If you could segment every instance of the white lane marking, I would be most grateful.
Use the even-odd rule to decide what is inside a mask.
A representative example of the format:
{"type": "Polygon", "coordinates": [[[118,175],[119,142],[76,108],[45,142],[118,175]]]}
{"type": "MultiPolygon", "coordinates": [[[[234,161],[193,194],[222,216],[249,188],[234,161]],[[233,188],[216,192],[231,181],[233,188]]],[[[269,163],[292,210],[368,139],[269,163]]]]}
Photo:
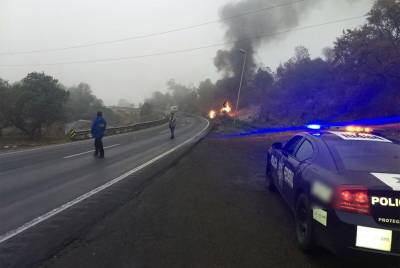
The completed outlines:
{"type": "Polygon", "coordinates": [[[160,134],[166,134],[170,132],[170,130],[168,129],[161,131],[160,134]]]}
{"type": "MultiPolygon", "coordinates": [[[[68,159],[74,157],[86,154],[94,152],[96,150],[92,150],[84,152],[71,155],[63,157],[64,159],[68,159]]],[[[112,148],[121,145],[119,144],[115,144],[113,145],[112,145],[104,147],[104,149],[112,148]]]]}
{"type": "Polygon", "coordinates": [[[0,244],[21,233],[50,218],[88,198],[105,189],[123,180],[138,171],[150,165],[187,144],[191,142],[205,133],[209,126],[210,122],[205,119],[207,123],[206,127],[201,130],[201,131],[191,138],[154,158],[143,164],[129,171],[94,189],[87,193],[82,195],[71,201],[66,203],[61,206],[50,211],[28,222],[19,227],[4,234],[0,236],[0,244]]]}
{"type": "Polygon", "coordinates": [[[69,142],[60,144],[48,145],[38,147],[30,149],[22,149],[14,151],[3,153],[0,154],[0,157],[4,156],[17,154],[21,153],[25,153],[35,151],[49,149],[66,146],[69,145],[82,143],[87,142],[89,142],[89,140],[80,140],[82,141],[69,142]]]}

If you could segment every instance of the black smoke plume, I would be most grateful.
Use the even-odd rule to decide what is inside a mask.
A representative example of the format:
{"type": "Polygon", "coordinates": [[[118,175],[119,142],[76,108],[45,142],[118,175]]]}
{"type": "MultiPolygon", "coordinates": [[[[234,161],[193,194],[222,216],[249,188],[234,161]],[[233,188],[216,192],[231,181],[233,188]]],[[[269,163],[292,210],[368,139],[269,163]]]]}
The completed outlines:
{"type": "Polygon", "coordinates": [[[242,0],[242,1],[230,3],[224,6],[220,11],[220,16],[222,19],[236,17],[232,19],[222,21],[226,27],[226,32],[225,37],[228,42],[232,42],[232,48],[225,50],[219,50],[213,62],[219,71],[224,73],[225,76],[236,78],[240,76],[243,59],[243,55],[239,52],[241,48],[247,51],[247,66],[246,71],[247,75],[252,74],[257,66],[254,57],[256,50],[263,44],[270,42],[275,39],[284,37],[284,35],[271,35],[271,34],[291,28],[295,27],[299,24],[300,16],[312,6],[319,2],[314,0],[296,1],[284,0],[286,1],[258,0],[242,0]],[[244,16],[238,16],[238,14],[248,13],[252,13],[244,16]]]}

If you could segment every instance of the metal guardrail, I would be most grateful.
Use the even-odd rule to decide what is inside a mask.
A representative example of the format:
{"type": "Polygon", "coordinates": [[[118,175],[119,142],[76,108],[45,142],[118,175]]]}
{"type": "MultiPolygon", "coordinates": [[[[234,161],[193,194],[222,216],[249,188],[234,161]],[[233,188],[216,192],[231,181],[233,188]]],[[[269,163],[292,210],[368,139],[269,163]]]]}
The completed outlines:
{"type": "MultiPolygon", "coordinates": [[[[124,133],[131,132],[147,128],[160,125],[168,122],[168,118],[167,117],[165,118],[160,120],[144,122],[126,126],[116,127],[107,128],[105,134],[105,136],[107,136],[119,134],[124,133]]],[[[89,139],[92,138],[91,132],[90,128],[89,130],[79,130],[71,129],[68,133],[69,138],[74,141],[79,140],[89,139]]]]}

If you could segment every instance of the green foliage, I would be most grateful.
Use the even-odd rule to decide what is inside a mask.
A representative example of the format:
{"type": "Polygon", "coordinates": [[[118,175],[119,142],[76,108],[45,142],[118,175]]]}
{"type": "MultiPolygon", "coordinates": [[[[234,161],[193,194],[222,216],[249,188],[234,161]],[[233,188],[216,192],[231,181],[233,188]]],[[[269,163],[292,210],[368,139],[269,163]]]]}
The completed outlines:
{"type": "Polygon", "coordinates": [[[154,108],[154,112],[160,113],[164,113],[165,112],[173,105],[173,101],[171,95],[168,93],[165,94],[161,93],[163,92],[157,91],[152,94],[152,98],[145,101],[148,102],[154,108]]]}
{"type": "Polygon", "coordinates": [[[268,96],[264,103],[263,110],[267,119],[295,125],[301,124],[316,117],[324,117],[331,112],[328,108],[336,103],[327,97],[332,94],[333,82],[334,79],[330,64],[320,59],[308,60],[295,59],[297,60],[290,60],[282,66],[278,68],[277,75],[273,90],[268,96]]]}
{"type": "Polygon", "coordinates": [[[198,100],[198,105],[199,109],[203,109],[199,111],[205,113],[207,112],[207,111],[212,109],[215,101],[216,99],[216,86],[212,83],[210,79],[207,79],[207,80],[200,82],[197,92],[199,97],[198,100]]]}
{"type": "Polygon", "coordinates": [[[77,85],[79,86],[74,86],[68,89],[69,95],[68,102],[67,100],[68,121],[73,121],[82,119],[89,120],[95,115],[97,111],[101,109],[104,105],[102,101],[94,96],[89,85],[85,83],[81,83],[77,85]]]}
{"type": "Polygon", "coordinates": [[[74,86],[68,89],[69,97],[66,105],[67,111],[67,121],[70,122],[83,119],[84,120],[92,120],[96,115],[97,111],[102,111],[104,116],[110,124],[118,124],[119,120],[118,116],[110,109],[105,107],[103,101],[99,99],[93,94],[91,89],[89,85],[85,83],[81,83],[76,86],[74,86]]]}
{"type": "Polygon", "coordinates": [[[10,88],[8,82],[1,79],[0,80],[0,136],[2,136],[2,129],[10,124],[8,114],[9,116],[9,110],[8,112],[9,106],[9,100],[10,88]]]}
{"type": "Polygon", "coordinates": [[[68,93],[63,88],[56,79],[43,73],[38,73],[34,72],[28,74],[21,82],[13,85],[9,100],[9,118],[13,125],[19,129],[31,138],[37,138],[42,136],[42,128],[51,126],[53,123],[65,120],[65,111],[64,107],[68,97],[68,93]]]}
{"type": "Polygon", "coordinates": [[[167,82],[168,89],[171,93],[172,101],[173,99],[173,105],[178,105],[179,109],[180,110],[193,113],[197,111],[197,101],[198,97],[196,91],[196,89],[192,87],[188,87],[175,82],[174,80],[171,80],[167,82]]]}
{"type": "Polygon", "coordinates": [[[140,108],[140,115],[141,121],[148,121],[152,120],[155,114],[153,105],[148,102],[145,102],[140,108]]]}
{"type": "Polygon", "coordinates": [[[10,86],[6,81],[0,79],[0,130],[5,127],[12,126],[22,131],[24,134],[33,139],[42,137],[42,130],[48,131],[56,122],[60,127],[63,123],[83,119],[90,120],[94,118],[97,111],[102,111],[110,124],[118,124],[119,120],[117,116],[112,110],[105,107],[102,101],[94,96],[88,84],[82,83],[67,90],[54,78],[43,73],[38,73],[34,72],[28,74],[24,79],[10,86]]]}
{"type": "Polygon", "coordinates": [[[259,68],[253,76],[247,83],[244,87],[241,96],[241,106],[244,107],[251,105],[258,105],[263,104],[267,101],[266,96],[268,96],[272,93],[274,80],[273,74],[271,72],[268,68],[259,68]]]}
{"type": "Polygon", "coordinates": [[[334,61],[335,71],[339,85],[346,90],[341,101],[338,105],[339,109],[344,116],[349,115],[357,117],[366,116],[382,116],[397,115],[400,111],[399,105],[387,105],[388,102],[397,103],[400,99],[400,93],[398,89],[400,84],[400,2],[393,0],[378,0],[368,15],[368,23],[358,29],[348,30],[336,41],[334,49],[336,56],[334,61]]]}
{"type": "Polygon", "coordinates": [[[177,83],[173,80],[167,81],[167,86],[168,92],[164,93],[157,91],[153,93],[152,98],[146,100],[141,109],[141,115],[148,117],[151,112],[154,115],[158,115],[162,114],[169,113],[171,106],[178,106],[180,111],[183,111],[191,113],[198,113],[198,95],[195,88],[185,86],[181,84],[177,83]]]}

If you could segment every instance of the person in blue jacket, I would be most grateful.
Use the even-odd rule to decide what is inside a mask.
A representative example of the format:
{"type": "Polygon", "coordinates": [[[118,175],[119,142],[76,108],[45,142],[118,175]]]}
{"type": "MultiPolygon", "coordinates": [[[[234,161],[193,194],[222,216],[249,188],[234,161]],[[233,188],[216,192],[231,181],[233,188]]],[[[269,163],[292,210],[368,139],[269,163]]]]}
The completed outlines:
{"type": "Polygon", "coordinates": [[[104,135],[106,128],[107,123],[106,122],[102,115],[102,112],[98,111],[100,112],[97,112],[97,116],[94,120],[92,124],[91,133],[95,141],[94,146],[95,144],[95,151],[94,155],[99,157],[100,158],[104,158],[104,151],[102,139],[104,135]]]}
{"type": "Polygon", "coordinates": [[[175,138],[175,134],[176,120],[175,113],[172,111],[170,114],[169,122],[169,126],[171,134],[171,139],[174,139],[175,138]]]}

